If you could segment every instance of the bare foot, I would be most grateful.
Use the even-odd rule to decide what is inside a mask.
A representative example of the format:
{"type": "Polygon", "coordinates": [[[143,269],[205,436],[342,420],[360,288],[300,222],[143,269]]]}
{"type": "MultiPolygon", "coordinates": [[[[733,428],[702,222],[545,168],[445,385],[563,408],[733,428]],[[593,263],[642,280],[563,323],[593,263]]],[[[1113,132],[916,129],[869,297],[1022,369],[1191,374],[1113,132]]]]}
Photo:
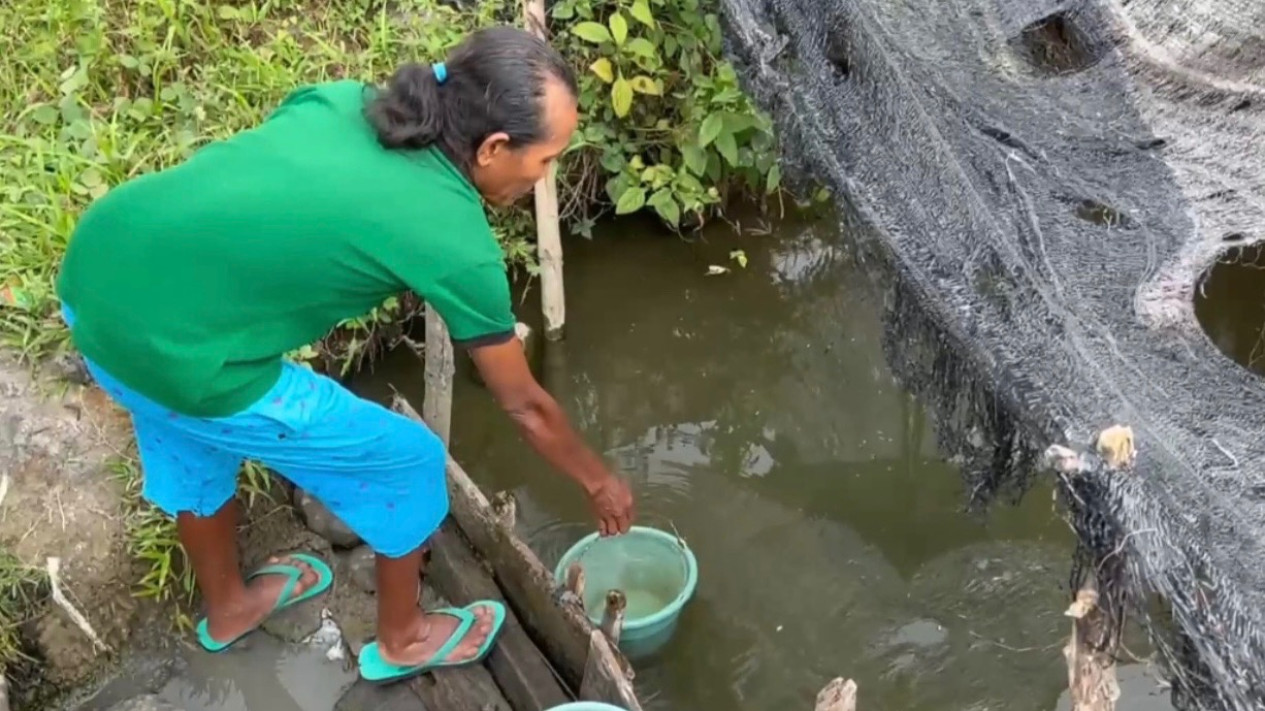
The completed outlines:
{"type": "MultiPolygon", "coordinates": [[[[398,667],[414,667],[431,661],[435,654],[448,642],[460,623],[457,618],[447,614],[424,613],[419,610],[418,617],[405,633],[398,633],[387,636],[379,635],[379,650],[384,661],[398,667]]],[[[477,605],[469,608],[476,620],[461,643],[446,655],[442,661],[450,663],[460,663],[474,658],[492,631],[493,623],[493,610],[485,605],[477,605]]]]}
{"type": "MultiPolygon", "coordinates": [[[[212,639],[218,641],[231,640],[257,627],[274,609],[289,579],[282,574],[264,574],[249,581],[241,600],[220,609],[207,610],[208,631],[212,639]]],[[[319,574],[303,561],[289,556],[274,556],[269,559],[267,564],[283,564],[297,568],[302,574],[291,594],[292,598],[301,595],[319,582],[319,574]]]]}

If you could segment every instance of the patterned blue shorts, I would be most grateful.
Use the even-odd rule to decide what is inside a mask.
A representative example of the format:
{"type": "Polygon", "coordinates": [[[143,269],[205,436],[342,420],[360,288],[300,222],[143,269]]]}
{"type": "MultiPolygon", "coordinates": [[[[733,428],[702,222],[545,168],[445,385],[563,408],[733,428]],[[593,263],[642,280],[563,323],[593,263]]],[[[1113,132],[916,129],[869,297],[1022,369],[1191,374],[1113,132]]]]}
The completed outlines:
{"type": "MultiPolygon", "coordinates": [[[[175,413],[128,388],[91,361],[86,366],[98,385],[132,416],[143,472],[143,497],[171,516],[187,511],[201,517],[215,514],[235,495],[239,466],[248,458],[273,469],[326,505],[377,553],[394,558],[413,552],[437,530],[448,512],[445,450],[439,438],[425,427],[348,391],[335,381],[299,365],[284,363],[280,379],[266,395],[242,412],[223,418],[194,418],[175,413]]],[[[73,327],[73,315],[63,308],[67,323],[73,327]]]]}

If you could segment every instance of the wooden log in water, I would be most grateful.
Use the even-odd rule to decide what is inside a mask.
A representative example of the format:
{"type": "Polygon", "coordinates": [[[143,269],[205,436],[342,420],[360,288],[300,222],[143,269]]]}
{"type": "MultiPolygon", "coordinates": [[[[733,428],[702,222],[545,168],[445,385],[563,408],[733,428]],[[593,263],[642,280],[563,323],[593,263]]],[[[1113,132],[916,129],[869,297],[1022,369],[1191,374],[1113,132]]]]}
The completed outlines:
{"type": "Polygon", "coordinates": [[[1072,701],[1072,711],[1114,711],[1120,692],[1116,675],[1114,639],[1107,616],[1099,606],[1099,595],[1093,585],[1089,584],[1079,590],[1074,601],[1065,614],[1073,619],[1071,636],[1064,650],[1069,676],[1069,690],[1072,701]]]}
{"type": "MultiPolygon", "coordinates": [[[[476,551],[490,566],[500,587],[515,610],[522,625],[570,688],[580,688],[590,659],[591,634],[597,631],[576,601],[555,594],[553,576],[529,547],[511,531],[498,523],[487,498],[456,461],[448,457],[448,480],[451,514],[476,551]]],[[[641,709],[630,683],[609,689],[615,696],[595,699],[634,711],[641,709]]],[[[602,672],[628,679],[623,671],[628,662],[613,649],[612,653],[594,661],[598,665],[614,665],[602,672]]],[[[392,406],[400,414],[420,422],[421,418],[403,397],[395,394],[392,406]]]]}
{"type": "MultiPolygon", "coordinates": [[[[547,709],[565,703],[569,698],[547,661],[523,629],[515,612],[510,609],[501,636],[486,662],[511,704],[517,709],[547,709]]],[[[453,522],[449,521],[433,538],[434,548],[430,571],[432,584],[447,598],[465,604],[480,599],[503,600],[503,596],[488,569],[475,557],[464,537],[453,522]]]]}
{"type": "Polygon", "coordinates": [[[601,630],[593,630],[590,636],[588,660],[579,689],[579,696],[581,700],[617,703],[608,700],[622,698],[631,699],[631,705],[625,707],[631,711],[641,711],[630,682],[623,672],[619,654],[601,630]]]}
{"type": "Polygon", "coordinates": [[[599,627],[613,645],[619,645],[627,604],[627,598],[623,592],[612,588],[605,597],[605,604],[599,627]]]}
{"type": "Polygon", "coordinates": [[[857,684],[851,680],[840,677],[833,680],[818,694],[814,711],[856,711],[857,705],[857,684]]]}

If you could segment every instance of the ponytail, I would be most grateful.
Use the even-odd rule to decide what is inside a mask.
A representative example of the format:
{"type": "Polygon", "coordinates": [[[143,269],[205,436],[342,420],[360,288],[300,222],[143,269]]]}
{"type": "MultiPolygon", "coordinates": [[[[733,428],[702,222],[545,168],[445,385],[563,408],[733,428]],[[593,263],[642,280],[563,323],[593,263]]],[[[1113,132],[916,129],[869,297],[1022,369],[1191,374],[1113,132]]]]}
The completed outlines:
{"type": "Polygon", "coordinates": [[[376,130],[380,143],[388,149],[419,149],[428,147],[439,142],[444,132],[445,116],[439,78],[431,66],[411,63],[398,68],[386,87],[367,106],[368,118],[376,130]]]}
{"type": "Polygon", "coordinates": [[[445,62],[433,65],[410,63],[399,68],[385,86],[377,89],[364,110],[383,147],[390,149],[420,149],[436,146],[457,166],[468,174],[481,143],[491,134],[504,131],[513,147],[545,140],[547,133],[542,112],[546,81],[559,80],[577,97],[577,83],[570,65],[544,41],[523,29],[503,25],[475,31],[450,53],[445,62]]]}

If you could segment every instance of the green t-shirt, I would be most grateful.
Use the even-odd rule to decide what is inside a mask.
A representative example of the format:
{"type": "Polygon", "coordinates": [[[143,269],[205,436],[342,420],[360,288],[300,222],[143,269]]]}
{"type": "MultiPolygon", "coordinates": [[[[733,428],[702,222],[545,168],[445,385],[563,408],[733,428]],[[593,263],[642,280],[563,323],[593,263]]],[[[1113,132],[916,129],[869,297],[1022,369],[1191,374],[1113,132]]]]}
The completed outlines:
{"type": "Polygon", "coordinates": [[[391,296],[410,288],[439,310],[457,343],[509,339],[515,326],[503,254],[492,233],[476,189],[438,150],[388,151],[380,146],[362,111],[372,89],[360,82],[342,81],[297,89],[262,125],[205,147],[180,166],[134,179],[103,196],[84,213],[70,242],[58,282],[58,295],[75,312],[74,342],[83,354],[134,390],[180,413],[215,418],[240,412],[267,392],[278,378],[283,354],[322,337],[341,320],[363,315],[391,296]]]}

